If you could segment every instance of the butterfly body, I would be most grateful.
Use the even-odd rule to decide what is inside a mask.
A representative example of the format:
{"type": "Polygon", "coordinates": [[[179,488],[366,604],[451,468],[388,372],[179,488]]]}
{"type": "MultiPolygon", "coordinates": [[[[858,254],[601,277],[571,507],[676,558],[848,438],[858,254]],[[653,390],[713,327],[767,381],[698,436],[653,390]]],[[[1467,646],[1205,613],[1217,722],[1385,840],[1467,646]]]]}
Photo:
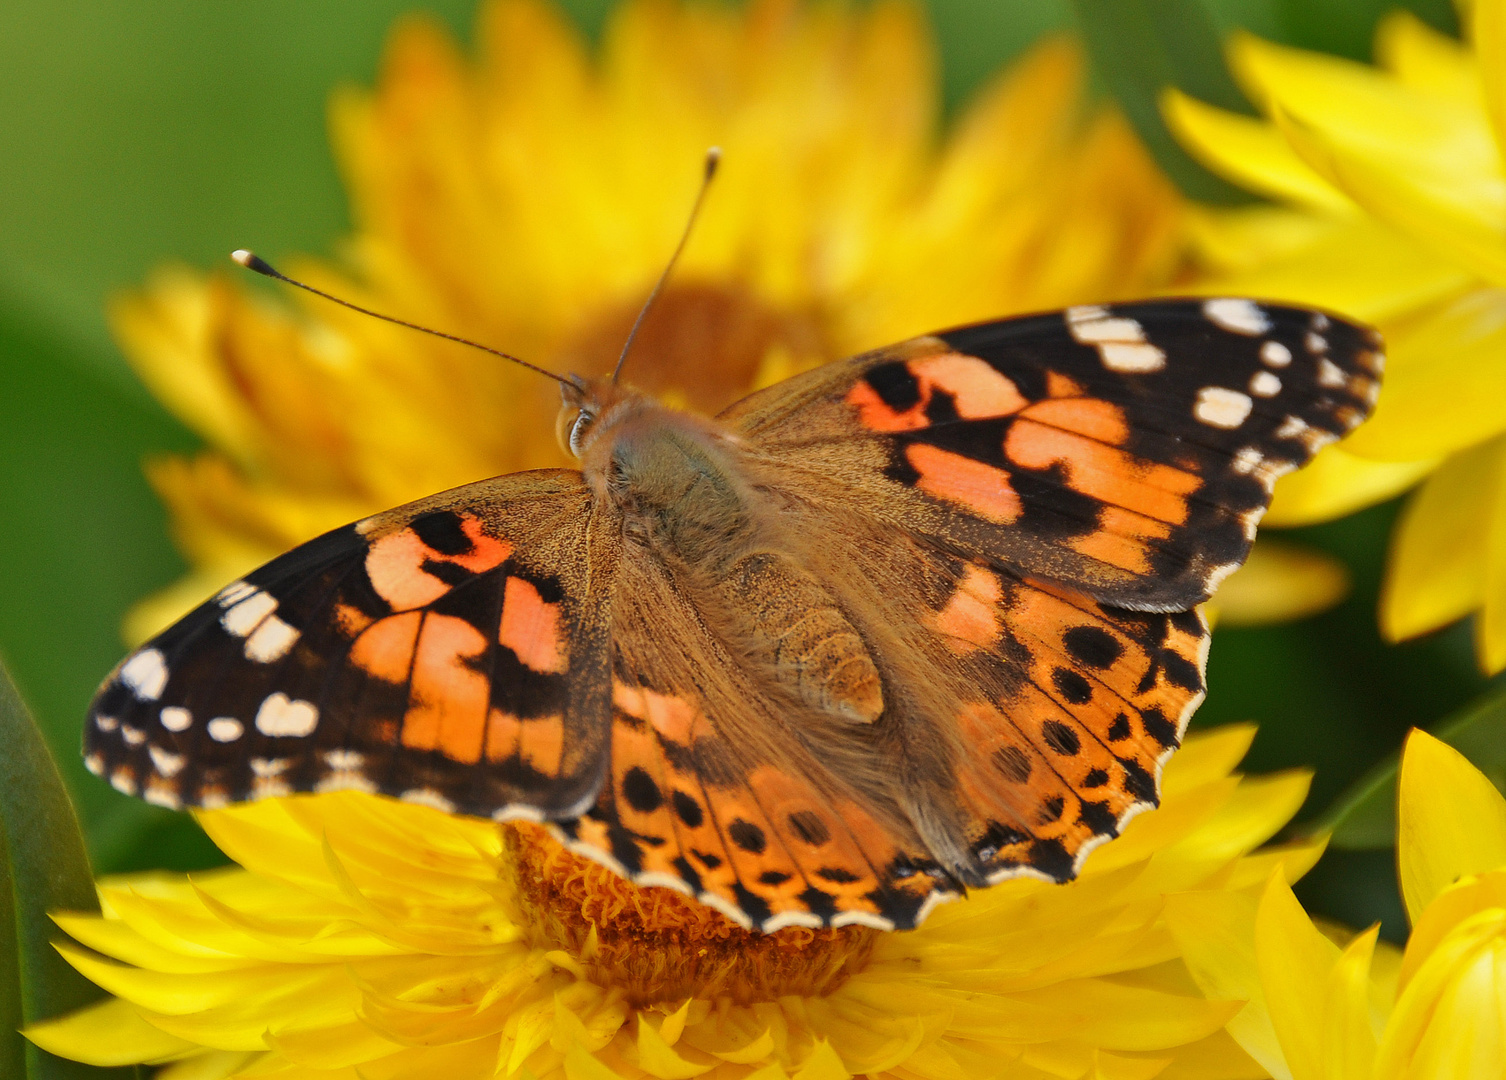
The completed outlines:
{"type": "Polygon", "coordinates": [[[965,328],[825,366],[756,393],[712,419],[688,415],[614,383],[572,382],[560,430],[581,468],[499,476],[387,512],[321,537],[250,574],[124,661],[100,689],[86,733],[86,761],[119,788],[169,806],[357,787],[465,813],[547,822],[561,840],[642,884],[677,888],[765,932],[789,924],[913,927],[937,900],[1020,873],[1064,881],[1135,813],[1156,803],[1158,774],[1202,696],[1208,629],[1197,607],[1245,555],[1276,478],[1358,423],[1373,405],[1382,361],[1374,334],[1319,313],[1231,299],[1095,307],[965,328]]]}

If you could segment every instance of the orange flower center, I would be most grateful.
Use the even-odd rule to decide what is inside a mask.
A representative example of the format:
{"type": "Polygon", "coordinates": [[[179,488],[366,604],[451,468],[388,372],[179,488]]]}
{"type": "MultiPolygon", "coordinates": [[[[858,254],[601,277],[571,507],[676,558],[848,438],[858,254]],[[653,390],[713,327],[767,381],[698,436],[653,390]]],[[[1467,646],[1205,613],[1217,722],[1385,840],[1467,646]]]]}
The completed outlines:
{"type": "Polygon", "coordinates": [[[566,850],[538,825],[514,823],[503,826],[520,920],[535,948],[561,949],[580,959],[598,985],[622,989],[635,1006],[693,996],[707,1000],[727,996],[741,1004],[773,1000],[785,995],[816,996],[830,993],[868,962],[878,931],[861,925],[818,929],[790,926],[769,935],[746,930],[714,910],[666,887],[637,887],[606,868],[566,850]]]}

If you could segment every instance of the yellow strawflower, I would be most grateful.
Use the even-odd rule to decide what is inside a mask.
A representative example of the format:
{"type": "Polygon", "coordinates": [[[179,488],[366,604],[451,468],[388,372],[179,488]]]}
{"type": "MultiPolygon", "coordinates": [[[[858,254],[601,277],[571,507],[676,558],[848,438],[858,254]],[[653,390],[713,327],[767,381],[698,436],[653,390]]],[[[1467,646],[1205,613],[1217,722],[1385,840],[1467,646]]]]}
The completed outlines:
{"type": "Polygon", "coordinates": [[[1168,920],[1200,984],[1215,998],[1244,997],[1249,1003],[1227,1029],[1274,1077],[1304,1080],[1494,1080],[1506,1074],[1506,799],[1460,753],[1423,732],[1412,732],[1405,748],[1400,780],[1398,855],[1400,880],[1412,931],[1403,954],[1377,940],[1376,927],[1341,945],[1318,930],[1278,874],[1257,894],[1183,895],[1168,904],[1168,920]]]}
{"type": "MultiPolygon", "coordinates": [[[[887,1],[858,9],[757,0],[744,8],[632,0],[614,10],[596,59],[561,14],[538,0],[495,0],[480,11],[474,64],[428,21],[408,20],[392,37],[376,91],[340,94],[332,112],[335,147],[352,194],[355,235],[341,250],[343,270],[296,258],[285,268],[362,304],[500,347],[557,371],[606,372],[682,228],[708,145],[725,150],[717,183],[680,266],[641,334],[627,376],[644,388],[711,412],[794,371],[950,325],[1026,311],[1147,294],[1170,280],[1183,250],[1183,205],[1117,113],[1085,104],[1081,55],[1071,42],[1050,40],[984,89],[942,140],[931,42],[915,7],[887,1]]],[[[207,441],[199,457],[157,460],[149,470],[195,574],[136,613],[127,635],[140,640],[239,574],[332,526],[462,483],[513,470],[565,464],[552,433],[559,388],[532,372],[306,298],[296,316],[269,302],[236,271],[208,276],[176,268],[116,306],[113,322],[133,364],[155,394],[207,441]]]]}
{"type": "Polygon", "coordinates": [[[1183,96],[1171,95],[1167,114],[1188,145],[1212,167],[1280,204],[1199,215],[1197,228],[1206,274],[1197,287],[1322,305],[1376,324],[1387,336],[1389,367],[1376,414],[1357,434],[1279,484],[1269,521],[1281,525],[1323,520],[1393,496],[1426,476],[1395,530],[1380,613],[1383,630],[1394,640],[1430,631],[1475,611],[1480,662],[1491,673],[1506,666],[1506,332],[1506,176],[1500,151],[1506,126],[1506,7],[1501,0],[1479,0],[1473,11],[1473,45],[1461,45],[1401,12],[1382,21],[1376,42],[1377,67],[1282,47],[1242,34],[1230,46],[1230,62],[1264,120],[1226,113],[1183,96]]]}
{"type": "Polygon", "coordinates": [[[300,1080],[504,1077],[535,1080],[843,1079],[861,1073],[890,1080],[965,1080],[973,1077],[1252,1080],[1263,1073],[1222,1029],[1242,1004],[1206,1000],[1195,986],[1161,915],[1167,894],[1201,889],[1215,901],[1256,887],[1273,871],[1295,877],[1317,860],[1320,843],[1249,854],[1288,821],[1307,793],[1304,773],[1245,779],[1232,772],[1254,734],[1245,726],[1192,737],[1166,768],[1163,806],[1133,819],[1120,839],[1091,853],[1080,878],[1065,886],[1018,878],[941,907],[915,932],[885,933],[862,927],[754,935],[667,889],[641,889],[516,829],[353,792],[272,800],[198,815],[208,832],[241,867],[187,877],[163,872],[112,878],[99,887],[104,915],[57,918],[78,944],[61,946],[71,963],[116,996],[70,1016],[33,1027],[27,1037],[56,1054],[102,1064],[172,1062],[158,1080],[208,1080],[234,1075],[300,1080]]]}

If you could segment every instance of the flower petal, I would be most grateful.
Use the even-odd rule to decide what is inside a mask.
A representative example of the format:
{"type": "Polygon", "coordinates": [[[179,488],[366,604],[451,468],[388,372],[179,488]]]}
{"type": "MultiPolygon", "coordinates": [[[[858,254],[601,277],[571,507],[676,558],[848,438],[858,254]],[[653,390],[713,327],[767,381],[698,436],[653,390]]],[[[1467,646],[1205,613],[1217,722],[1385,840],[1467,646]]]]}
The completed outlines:
{"type": "Polygon", "coordinates": [[[1342,446],[1330,446],[1321,451],[1307,467],[1279,479],[1265,524],[1280,527],[1298,526],[1330,520],[1389,499],[1411,487],[1435,467],[1436,459],[1417,461],[1384,462],[1353,456],[1342,446]]]}
{"type": "Polygon", "coordinates": [[[1316,929],[1281,874],[1273,874],[1266,886],[1256,914],[1254,939],[1258,968],[1273,1027],[1279,1039],[1294,1080],[1323,1080],[1324,1076],[1323,1029],[1322,1023],[1329,973],[1340,956],[1338,948],[1316,929]]]}
{"type": "Polygon", "coordinates": [[[1414,730],[1408,737],[1403,753],[1398,796],[1398,855],[1401,890],[1411,922],[1415,925],[1428,905],[1440,892],[1463,876],[1506,867],[1506,799],[1460,752],[1422,731],[1414,730]]]}
{"type": "Polygon", "coordinates": [[[1379,610],[1382,631],[1392,640],[1400,640],[1442,627],[1479,607],[1485,598],[1485,584],[1479,571],[1489,547],[1493,504],[1506,482],[1506,440],[1497,440],[1449,458],[1408,501],[1395,528],[1379,610]]]}
{"type": "Polygon", "coordinates": [[[1350,587],[1349,574],[1344,564],[1322,552],[1262,536],[1252,549],[1246,563],[1221,585],[1214,601],[1222,626],[1258,625],[1302,619],[1318,613],[1342,601],[1350,587]]]}
{"type": "Polygon", "coordinates": [[[201,1045],[171,1035],[143,1019],[139,1011],[127,1001],[112,998],[66,1015],[29,1026],[22,1032],[33,1044],[50,1053],[98,1066],[115,1066],[139,1063],[160,1063],[201,1049],[201,1045]]]}

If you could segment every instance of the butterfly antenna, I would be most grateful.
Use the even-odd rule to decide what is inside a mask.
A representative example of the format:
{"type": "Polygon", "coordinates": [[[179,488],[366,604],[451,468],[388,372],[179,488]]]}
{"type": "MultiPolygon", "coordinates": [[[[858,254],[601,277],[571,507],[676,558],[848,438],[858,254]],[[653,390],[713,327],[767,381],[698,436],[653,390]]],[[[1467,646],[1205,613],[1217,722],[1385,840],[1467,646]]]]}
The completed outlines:
{"type": "Polygon", "coordinates": [[[610,380],[615,384],[643,322],[659,295],[685,247],[718,167],[721,156],[721,148],[713,146],[707,150],[702,181],[678,244],[639,313],[628,335],[610,380]]]}
{"type": "Polygon", "coordinates": [[[576,386],[571,380],[510,354],[469,339],[440,331],[368,309],[283,274],[251,251],[240,249],[232,253],[231,258],[240,265],[259,274],[283,282],[365,315],[423,333],[470,347],[518,364],[567,386],[576,386]]]}

